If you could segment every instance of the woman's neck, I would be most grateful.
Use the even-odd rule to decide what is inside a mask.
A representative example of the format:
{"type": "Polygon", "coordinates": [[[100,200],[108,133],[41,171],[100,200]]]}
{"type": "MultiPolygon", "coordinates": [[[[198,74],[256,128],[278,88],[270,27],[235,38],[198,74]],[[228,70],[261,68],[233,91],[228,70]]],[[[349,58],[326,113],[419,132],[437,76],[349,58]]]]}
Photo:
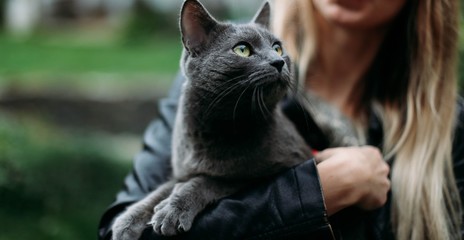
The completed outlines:
{"type": "Polygon", "coordinates": [[[372,63],[385,36],[386,30],[366,31],[359,31],[343,28],[329,23],[321,16],[316,15],[316,19],[318,28],[318,45],[314,63],[309,70],[306,85],[312,91],[341,110],[346,115],[351,118],[357,118],[362,111],[362,99],[364,88],[364,77],[372,63]]]}

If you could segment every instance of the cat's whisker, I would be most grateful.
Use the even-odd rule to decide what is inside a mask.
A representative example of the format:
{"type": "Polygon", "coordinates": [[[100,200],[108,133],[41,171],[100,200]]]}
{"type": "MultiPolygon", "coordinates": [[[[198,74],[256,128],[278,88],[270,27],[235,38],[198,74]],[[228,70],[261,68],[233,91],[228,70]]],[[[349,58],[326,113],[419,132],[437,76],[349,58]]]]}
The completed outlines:
{"type": "Polygon", "coordinates": [[[258,87],[256,85],[255,88],[253,90],[253,94],[251,94],[251,112],[254,113],[256,112],[256,101],[257,103],[256,96],[256,91],[258,87]]]}
{"type": "Polygon", "coordinates": [[[245,75],[241,75],[234,78],[229,79],[218,86],[218,88],[219,88],[225,85],[229,85],[232,81],[238,81],[235,83],[218,93],[216,92],[211,92],[211,95],[216,95],[216,97],[210,103],[205,111],[205,117],[208,117],[214,107],[223,99],[232,92],[236,90],[236,89],[241,86],[242,82],[236,80],[240,79],[244,79],[245,75]]]}
{"type": "Polygon", "coordinates": [[[233,110],[233,118],[234,130],[235,128],[235,124],[236,112],[239,102],[241,98],[251,85],[248,85],[242,92],[239,96],[233,110]]]}
{"type": "Polygon", "coordinates": [[[210,99],[214,97],[213,101],[209,102],[215,104],[214,102],[219,100],[220,102],[220,98],[224,97],[224,95],[223,94],[228,91],[232,88],[237,87],[235,86],[241,82],[239,81],[235,83],[232,84],[230,83],[244,76],[239,76],[234,78],[226,80],[226,81],[214,87],[214,89],[217,91],[209,91],[202,97],[205,99],[210,99]],[[226,86],[226,87],[224,90],[223,87],[226,86]]]}
{"type": "Polygon", "coordinates": [[[268,84],[264,80],[270,77],[273,77],[273,74],[258,72],[249,76],[249,80],[254,82],[258,85],[263,85],[268,84]]]}
{"type": "Polygon", "coordinates": [[[261,109],[261,114],[265,120],[266,117],[266,113],[264,109],[262,98],[262,89],[263,88],[259,87],[257,93],[257,97],[259,105],[261,109]]]}
{"type": "MultiPolygon", "coordinates": [[[[245,77],[245,75],[241,75],[236,77],[228,79],[220,84],[214,87],[213,90],[210,90],[206,89],[209,94],[205,94],[204,98],[207,99],[212,96],[216,96],[220,95],[217,90],[219,89],[221,91],[225,91],[228,89],[221,90],[223,86],[228,86],[232,82],[245,77]]],[[[240,81],[236,82],[239,83],[240,81]]],[[[229,86],[230,87],[233,85],[229,86]]]]}
{"type": "Polygon", "coordinates": [[[241,85],[239,84],[241,83],[237,82],[219,93],[215,98],[213,101],[211,101],[209,105],[205,111],[205,117],[209,116],[209,114],[211,111],[216,105],[218,103],[223,99],[229,94],[235,90],[241,85]]]}
{"type": "Polygon", "coordinates": [[[264,102],[263,90],[261,88],[260,94],[260,98],[265,111],[265,114],[267,114],[263,117],[268,118],[266,117],[271,115],[271,113],[267,107],[266,104],[265,100],[264,102]]]}
{"type": "Polygon", "coordinates": [[[289,82],[288,84],[289,88],[292,92],[293,96],[296,100],[296,104],[301,111],[303,115],[305,124],[307,129],[310,130],[310,124],[311,120],[308,118],[311,118],[312,110],[307,108],[314,108],[312,102],[308,100],[304,93],[304,91],[302,87],[296,83],[294,82],[289,82]]]}
{"type": "Polygon", "coordinates": [[[258,91],[257,92],[257,101],[259,108],[260,112],[264,119],[266,118],[265,112],[264,112],[262,104],[260,94],[261,96],[261,88],[259,87],[257,87],[258,91]]]}
{"type": "Polygon", "coordinates": [[[235,81],[239,79],[243,79],[243,78],[247,76],[245,75],[240,75],[238,76],[237,76],[233,78],[228,79],[219,85],[217,87],[219,88],[225,85],[227,85],[231,83],[229,82],[235,81]]]}

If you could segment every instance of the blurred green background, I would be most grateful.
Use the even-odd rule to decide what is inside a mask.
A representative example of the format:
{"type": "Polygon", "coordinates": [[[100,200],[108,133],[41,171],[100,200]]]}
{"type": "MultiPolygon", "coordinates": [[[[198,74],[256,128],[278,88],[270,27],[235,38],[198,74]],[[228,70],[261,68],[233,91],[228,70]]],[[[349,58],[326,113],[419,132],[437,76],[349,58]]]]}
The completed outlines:
{"type": "MultiPolygon", "coordinates": [[[[183,0],[0,0],[0,226],[0,240],[21,239],[95,239],[99,217],[112,200],[117,190],[122,187],[122,179],[130,170],[132,156],[139,150],[141,137],[144,128],[157,114],[156,100],[164,96],[177,71],[181,47],[177,24],[178,10],[183,0]]],[[[203,0],[204,4],[221,19],[246,19],[251,17],[262,1],[232,0],[203,0]]],[[[464,61],[459,63],[460,82],[463,87],[464,61]]],[[[464,60],[464,38],[461,36],[459,56],[464,60]]]]}
{"type": "MultiPolygon", "coordinates": [[[[69,240],[96,239],[99,218],[121,187],[125,175],[130,171],[133,157],[141,147],[142,132],[149,122],[157,116],[157,101],[165,95],[178,69],[181,46],[177,19],[182,0],[0,0],[0,227],[0,240],[25,239],[69,240]]],[[[250,18],[261,3],[260,1],[232,0],[202,0],[204,4],[221,19],[250,18]]]]}

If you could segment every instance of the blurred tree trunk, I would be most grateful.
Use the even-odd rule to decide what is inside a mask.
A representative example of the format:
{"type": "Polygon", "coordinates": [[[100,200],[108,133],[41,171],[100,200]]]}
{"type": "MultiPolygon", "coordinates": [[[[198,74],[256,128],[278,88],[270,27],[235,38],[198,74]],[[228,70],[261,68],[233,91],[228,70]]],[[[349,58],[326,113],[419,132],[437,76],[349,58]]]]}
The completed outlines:
{"type": "Polygon", "coordinates": [[[74,0],[60,0],[55,2],[53,10],[53,17],[62,20],[71,20],[77,18],[78,14],[77,15],[76,1],[74,0]]]}
{"type": "Polygon", "coordinates": [[[4,29],[5,20],[6,2],[5,0],[0,0],[0,30],[4,29]]]}

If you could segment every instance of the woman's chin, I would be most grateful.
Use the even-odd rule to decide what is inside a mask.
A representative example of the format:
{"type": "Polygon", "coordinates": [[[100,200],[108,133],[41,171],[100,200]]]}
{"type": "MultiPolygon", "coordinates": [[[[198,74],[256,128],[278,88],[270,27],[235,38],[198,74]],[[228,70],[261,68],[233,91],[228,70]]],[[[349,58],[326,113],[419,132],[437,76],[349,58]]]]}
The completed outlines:
{"type": "Polygon", "coordinates": [[[316,9],[320,14],[323,17],[329,22],[337,26],[344,27],[351,29],[366,30],[380,28],[389,24],[403,7],[406,0],[380,0],[376,1],[362,0],[312,0],[316,9]]]}

